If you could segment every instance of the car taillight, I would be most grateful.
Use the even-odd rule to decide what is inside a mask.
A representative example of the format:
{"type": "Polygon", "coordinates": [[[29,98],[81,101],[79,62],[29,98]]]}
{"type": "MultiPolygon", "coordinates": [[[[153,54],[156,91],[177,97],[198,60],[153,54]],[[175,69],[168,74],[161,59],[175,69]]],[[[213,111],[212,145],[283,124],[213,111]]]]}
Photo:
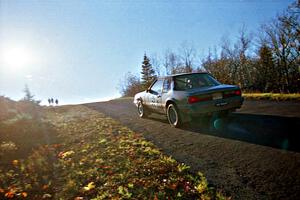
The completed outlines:
{"type": "Polygon", "coordinates": [[[223,94],[224,98],[228,98],[236,96],[241,96],[241,90],[237,89],[239,90],[236,90],[228,92],[224,92],[224,96],[223,94]]]}
{"type": "Polygon", "coordinates": [[[238,96],[241,96],[241,90],[237,90],[233,92],[235,93],[234,94],[238,96]]]}
{"type": "Polygon", "coordinates": [[[188,103],[191,104],[199,102],[207,101],[211,100],[211,96],[201,97],[195,96],[192,96],[188,97],[188,103]]]}
{"type": "Polygon", "coordinates": [[[194,96],[190,96],[189,98],[188,96],[188,103],[191,104],[201,101],[200,100],[199,98],[194,96]]]}

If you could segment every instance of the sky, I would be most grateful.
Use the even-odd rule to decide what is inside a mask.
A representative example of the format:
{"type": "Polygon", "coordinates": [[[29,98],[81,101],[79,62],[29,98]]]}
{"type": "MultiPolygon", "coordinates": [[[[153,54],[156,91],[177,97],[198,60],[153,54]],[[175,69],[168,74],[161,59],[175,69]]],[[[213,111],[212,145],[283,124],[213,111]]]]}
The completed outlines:
{"type": "Polygon", "coordinates": [[[23,91],[26,83],[36,99],[42,100],[42,104],[46,104],[48,98],[58,99],[61,104],[74,104],[88,102],[102,101],[119,97],[118,85],[128,71],[139,75],[144,53],[151,55],[160,55],[168,49],[178,49],[182,43],[186,42],[193,45],[198,52],[199,60],[209,48],[219,44],[223,36],[234,40],[242,26],[246,27],[248,32],[257,32],[262,23],[267,23],[294,1],[290,0],[196,0],[177,1],[122,0],[56,0],[0,0],[0,94],[15,100],[20,100],[24,95],[23,91]]]}

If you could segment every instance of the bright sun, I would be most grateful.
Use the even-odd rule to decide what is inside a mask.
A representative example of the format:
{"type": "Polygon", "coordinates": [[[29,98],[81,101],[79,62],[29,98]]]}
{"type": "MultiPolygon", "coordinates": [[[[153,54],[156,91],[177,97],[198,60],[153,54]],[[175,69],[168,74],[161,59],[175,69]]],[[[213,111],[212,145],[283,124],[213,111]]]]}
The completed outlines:
{"type": "Polygon", "coordinates": [[[21,47],[10,47],[12,48],[3,49],[1,53],[2,54],[1,57],[2,62],[9,67],[16,68],[21,68],[33,62],[34,58],[31,51],[28,49],[21,47]]]}

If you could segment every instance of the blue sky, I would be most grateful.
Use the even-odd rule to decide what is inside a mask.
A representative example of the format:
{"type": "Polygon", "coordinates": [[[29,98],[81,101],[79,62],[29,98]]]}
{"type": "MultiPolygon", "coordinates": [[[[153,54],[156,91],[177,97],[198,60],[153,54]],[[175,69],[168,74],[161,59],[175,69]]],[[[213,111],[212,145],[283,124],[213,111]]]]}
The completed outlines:
{"type": "Polygon", "coordinates": [[[208,49],[220,43],[221,38],[225,35],[234,40],[240,29],[244,24],[249,32],[256,32],[261,24],[269,21],[294,1],[288,0],[247,0],[243,1],[233,0],[223,1],[219,0],[177,1],[144,1],[140,0],[130,1],[108,1],[46,0],[42,1],[26,0],[0,0],[0,95],[4,95],[16,100],[21,99],[24,95],[22,91],[26,83],[37,99],[42,99],[44,104],[49,97],[58,98],[62,104],[98,101],[120,96],[117,87],[120,79],[129,71],[139,74],[144,53],[161,55],[167,48],[176,50],[184,42],[191,43],[197,49],[199,61],[208,49]]]}

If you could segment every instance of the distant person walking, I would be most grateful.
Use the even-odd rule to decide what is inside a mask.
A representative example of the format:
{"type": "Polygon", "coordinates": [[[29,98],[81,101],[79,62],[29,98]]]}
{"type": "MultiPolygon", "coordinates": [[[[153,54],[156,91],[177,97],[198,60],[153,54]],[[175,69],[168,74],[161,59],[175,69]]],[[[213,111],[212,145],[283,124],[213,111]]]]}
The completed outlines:
{"type": "Polygon", "coordinates": [[[54,100],[55,99],[51,98],[51,103],[54,104],[54,100]]]}
{"type": "Polygon", "coordinates": [[[58,105],[58,99],[55,100],[56,105],[58,105]]]}
{"type": "Polygon", "coordinates": [[[48,100],[49,106],[51,103],[51,101],[49,97],[48,100]]]}

